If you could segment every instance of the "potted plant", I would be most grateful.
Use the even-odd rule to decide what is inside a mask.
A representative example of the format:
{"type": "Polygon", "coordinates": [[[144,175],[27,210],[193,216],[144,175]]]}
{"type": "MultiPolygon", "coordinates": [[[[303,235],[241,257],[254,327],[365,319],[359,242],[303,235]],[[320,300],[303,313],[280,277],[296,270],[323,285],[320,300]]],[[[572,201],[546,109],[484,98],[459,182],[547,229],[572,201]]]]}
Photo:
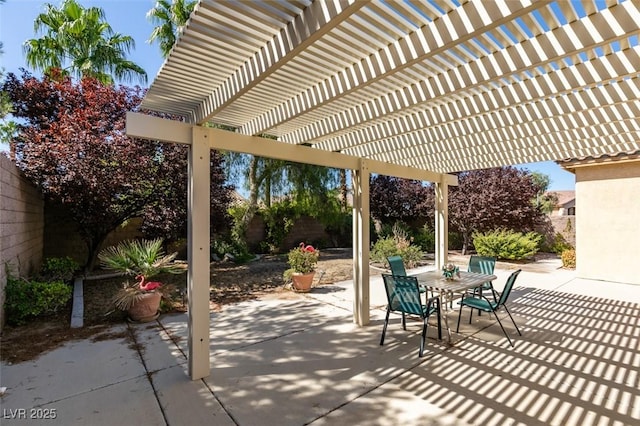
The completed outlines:
{"type": "Polygon", "coordinates": [[[315,274],[315,270],[319,257],[319,251],[310,245],[305,245],[302,241],[299,246],[289,251],[288,256],[288,264],[290,268],[285,271],[284,278],[286,282],[291,281],[293,289],[300,292],[306,292],[310,291],[311,285],[315,274]]]}
{"type": "Polygon", "coordinates": [[[443,276],[444,276],[446,280],[453,280],[454,276],[460,278],[460,276],[459,267],[451,263],[447,263],[449,264],[444,265],[442,269],[443,271],[443,276]]]}
{"type": "Polygon", "coordinates": [[[162,251],[162,239],[153,240],[130,240],[124,241],[115,246],[108,247],[99,253],[98,257],[103,267],[122,273],[129,277],[123,284],[122,288],[115,296],[113,302],[117,308],[127,312],[131,321],[138,322],[148,322],[158,317],[160,302],[163,295],[163,283],[149,280],[160,273],[173,273],[178,274],[183,272],[184,268],[174,262],[177,252],[167,255],[162,251]]]}

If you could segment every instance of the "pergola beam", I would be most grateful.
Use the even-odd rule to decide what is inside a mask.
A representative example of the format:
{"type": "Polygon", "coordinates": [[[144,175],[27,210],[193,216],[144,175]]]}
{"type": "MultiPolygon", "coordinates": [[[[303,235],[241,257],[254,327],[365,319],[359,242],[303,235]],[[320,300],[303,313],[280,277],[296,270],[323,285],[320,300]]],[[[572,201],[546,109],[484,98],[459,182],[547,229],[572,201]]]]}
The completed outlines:
{"type": "MultiPolygon", "coordinates": [[[[296,162],[334,168],[357,170],[360,166],[360,158],[339,153],[326,151],[310,147],[283,143],[275,140],[259,137],[240,134],[220,129],[196,126],[187,123],[155,117],[139,113],[127,112],[127,134],[132,137],[136,137],[175,143],[191,144],[191,128],[197,127],[207,134],[211,149],[245,153],[262,157],[296,162]]],[[[442,174],[414,167],[408,167],[376,160],[367,160],[368,172],[379,174],[431,182],[439,182],[443,179],[442,174]]],[[[446,174],[444,178],[448,185],[457,185],[457,176],[446,174]]]]}

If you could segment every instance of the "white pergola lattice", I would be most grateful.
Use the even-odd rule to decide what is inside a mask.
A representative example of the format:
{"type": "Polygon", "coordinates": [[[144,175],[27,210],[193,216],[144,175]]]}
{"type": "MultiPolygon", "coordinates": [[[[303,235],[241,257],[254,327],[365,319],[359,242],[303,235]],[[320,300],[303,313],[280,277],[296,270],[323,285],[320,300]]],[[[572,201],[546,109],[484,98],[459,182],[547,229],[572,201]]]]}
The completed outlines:
{"type": "MultiPolygon", "coordinates": [[[[325,0],[225,1],[201,0],[146,96],[142,108],[184,116],[187,125],[131,113],[127,124],[130,135],[192,144],[192,227],[208,226],[208,207],[194,205],[208,193],[208,165],[197,162],[212,147],[354,170],[355,202],[354,270],[356,295],[355,322],[365,325],[368,321],[368,242],[368,178],[370,171],[437,182],[439,218],[437,263],[446,261],[446,187],[456,180],[443,173],[541,161],[630,152],[640,150],[640,1],[398,0],[325,0]],[[234,127],[235,133],[201,127],[206,121],[234,127]],[[254,137],[263,134],[278,136],[278,142],[254,137]]],[[[202,306],[190,314],[190,374],[194,379],[208,374],[208,314],[205,325],[195,318],[202,306]]],[[[194,233],[190,239],[190,292],[208,300],[208,244],[194,233]]]]}

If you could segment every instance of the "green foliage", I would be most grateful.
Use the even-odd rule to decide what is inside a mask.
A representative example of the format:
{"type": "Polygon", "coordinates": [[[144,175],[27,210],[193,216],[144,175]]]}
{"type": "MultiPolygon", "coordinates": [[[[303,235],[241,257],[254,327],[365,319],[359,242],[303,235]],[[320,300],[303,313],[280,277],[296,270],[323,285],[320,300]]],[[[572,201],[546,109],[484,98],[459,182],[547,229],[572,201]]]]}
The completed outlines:
{"type": "Polygon", "coordinates": [[[571,248],[570,249],[564,250],[561,254],[561,258],[563,266],[563,267],[573,269],[576,267],[576,254],[575,249],[571,248]]]}
{"type": "Polygon", "coordinates": [[[30,318],[52,314],[63,308],[70,299],[72,295],[72,288],[62,281],[43,282],[37,281],[31,281],[9,277],[5,289],[6,293],[5,308],[8,323],[14,325],[19,325],[24,323],[30,318]]]}
{"type": "Polygon", "coordinates": [[[289,269],[285,271],[284,276],[285,281],[289,281],[293,273],[299,273],[306,274],[315,271],[316,266],[319,259],[320,252],[310,245],[305,245],[303,242],[297,247],[290,250],[288,254],[288,263],[290,267],[289,269]]]}
{"type": "Polygon", "coordinates": [[[384,237],[378,239],[372,248],[370,254],[371,260],[377,263],[385,264],[389,256],[399,255],[400,251],[397,247],[392,237],[384,237]]]}
{"type": "Polygon", "coordinates": [[[40,278],[46,281],[61,281],[68,282],[72,280],[75,272],[80,268],[79,263],[69,257],[59,258],[46,258],[43,263],[40,278]]]}
{"type": "Polygon", "coordinates": [[[181,273],[185,270],[174,263],[173,262],[178,252],[175,252],[169,255],[165,255],[162,247],[163,240],[159,239],[152,240],[129,240],[123,241],[115,246],[111,246],[103,250],[99,253],[98,257],[103,267],[130,275],[134,276],[141,275],[146,278],[150,278],[164,272],[177,274],[181,273]]]}
{"type": "Polygon", "coordinates": [[[263,209],[260,212],[265,224],[265,240],[271,249],[271,251],[276,251],[281,245],[285,237],[294,225],[296,219],[307,212],[306,206],[300,204],[294,201],[289,200],[285,200],[274,204],[271,207],[263,209]]]}
{"type": "Polygon", "coordinates": [[[435,252],[435,233],[433,229],[427,225],[425,225],[415,234],[413,242],[420,247],[422,251],[429,252],[435,252]]]}
{"type": "Polygon", "coordinates": [[[525,234],[504,229],[500,229],[480,234],[477,232],[473,234],[473,243],[479,255],[495,257],[501,259],[519,260],[531,257],[537,253],[541,236],[534,232],[529,232],[525,234]]]}
{"type": "Polygon", "coordinates": [[[254,258],[255,256],[249,252],[249,250],[244,240],[238,239],[232,235],[228,238],[219,237],[213,240],[211,244],[211,252],[215,254],[220,258],[224,258],[225,254],[231,254],[233,257],[233,262],[237,264],[242,264],[254,258]]]}
{"type": "Polygon", "coordinates": [[[567,250],[574,248],[569,244],[561,233],[556,233],[554,237],[554,242],[550,245],[549,250],[554,253],[560,254],[567,250]]]}
{"type": "Polygon", "coordinates": [[[166,58],[174,45],[177,37],[186,23],[197,2],[184,0],[158,0],[153,8],[147,12],[147,17],[155,26],[148,41],[150,43],[158,41],[163,58],[166,58]]]}
{"type": "Polygon", "coordinates": [[[393,237],[386,237],[377,240],[372,249],[370,256],[372,261],[381,264],[387,264],[387,257],[398,255],[402,257],[404,263],[410,268],[414,267],[423,257],[423,253],[418,245],[410,245],[399,248],[393,237]]]}
{"type": "Polygon", "coordinates": [[[402,223],[398,222],[392,227],[392,235],[378,239],[372,248],[370,256],[375,263],[387,264],[387,257],[398,255],[402,257],[404,263],[410,268],[414,267],[423,258],[423,253],[419,246],[412,244],[411,239],[407,230],[402,223]]]}
{"type": "MultiPolygon", "coordinates": [[[[435,249],[435,240],[436,242],[435,231],[430,226],[424,225],[416,234],[413,238],[413,243],[420,247],[421,251],[428,252],[434,253],[435,249]]],[[[463,244],[463,240],[461,234],[456,232],[448,232],[448,250],[458,250],[462,248],[463,244]]]]}
{"type": "Polygon", "coordinates": [[[112,84],[117,79],[130,81],[136,79],[143,83],[147,82],[147,75],[143,68],[126,58],[126,54],[136,47],[134,38],[113,31],[112,27],[106,21],[103,9],[95,7],[86,8],[75,0],[63,0],[57,9],[53,4],[45,3],[45,12],[38,15],[33,22],[36,33],[42,33],[42,37],[28,40],[23,44],[27,64],[34,69],[43,71],[47,74],[52,74],[52,70],[57,70],[63,74],[72,74],[79,78],[88,76],[96,78],[106,84],[112,84]]]}
{"type": "Polygon", "coordinates": [[[448,249],[451,250],[458,250],[463,249],[464,243],[464,238],[462,233],[449,231],[448,236],[448,249]]]}

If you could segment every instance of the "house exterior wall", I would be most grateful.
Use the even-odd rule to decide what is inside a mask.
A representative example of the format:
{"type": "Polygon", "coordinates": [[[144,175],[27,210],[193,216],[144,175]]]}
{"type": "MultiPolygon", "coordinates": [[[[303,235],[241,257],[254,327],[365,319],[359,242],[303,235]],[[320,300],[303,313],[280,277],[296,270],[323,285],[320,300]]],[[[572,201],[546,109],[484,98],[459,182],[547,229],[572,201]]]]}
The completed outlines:
{"type": "Polygon", "coordinates": [[[640,215],[640,159],[632,162],[617,163],[611,162],[579,167],[575,167],[576,183],[576,225],[576,277],[636,284],[640,284],[640,276],[637,272],[636,266],[639,260],[638,240],[640,242],[640,227],[637,220],[640,215]]]}
{"type": "Polygon", "coordinates": [[[573,208],[575,212],[575,199],[574,199],[560,206],[556,209],[554,209],[553,215],[560,216],[564,216],[573,215],[576,213],[571,213],[570,209],[573,208]]]}
{"type": "Polygon", "coordinates": [[[14,276],[28,276],[40,267],[43,253],[44,215],[44,202],[40,193],[19,171],[11,160],[4,155],[0,155],[0,330],[4,321],[4,312],[5,288],[8,275],[7,271],[14,276]]]}

